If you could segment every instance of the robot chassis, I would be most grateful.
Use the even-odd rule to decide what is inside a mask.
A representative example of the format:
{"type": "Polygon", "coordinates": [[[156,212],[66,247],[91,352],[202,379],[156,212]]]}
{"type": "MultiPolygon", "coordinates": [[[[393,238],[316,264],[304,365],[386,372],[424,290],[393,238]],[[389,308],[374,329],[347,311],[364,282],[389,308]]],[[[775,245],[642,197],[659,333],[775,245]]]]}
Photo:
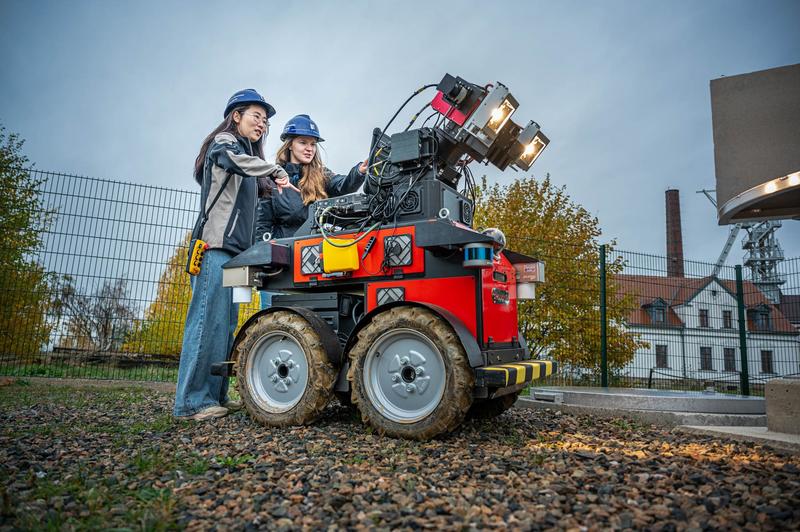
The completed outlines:
{"type": "Polygon", "coordinates": [[[383,130],[374,130],[364,192],[315,202],[304,225],[291,238],[271,239],[270,234],[223,266],[223,284],[233,288],[235,302],[248,301],[253,288],[275,292],[272,306],[253,315],[239,330],[227,362],[214,366],[212,373],[225,376],[235,372],[244,406],[253,418],[269,427],[311,423],[335,395],[343,404],[357,407],[364,421],[385,435],[423,440],[454,430],[466,416],[496,417],[513,404],[523,387],[554,372],[552,361],[532,359],[517,322],[517,299],[533,299],[536,284],[544,281],[544,263],[506,248],[504,235],[498,229],[473,230],[474,184],[468,163],[490,162],[501,170],[511,165],[527,171],[549,142],[533,120],[523,129],[510,119],[519,104],[503,84],[480,86],[447,74],[439,84],[422,86],[404,103],[383,130]],[[402,109],[415,95],[435,85],[436,97],[414,116],[406,129],[390,136],[384,133],[402,109]],[[434,126],[410,129],[418,116],[430,106],[434,126]],[[465,186],[460,192],[455,188],[463,178],[465,186]]]}

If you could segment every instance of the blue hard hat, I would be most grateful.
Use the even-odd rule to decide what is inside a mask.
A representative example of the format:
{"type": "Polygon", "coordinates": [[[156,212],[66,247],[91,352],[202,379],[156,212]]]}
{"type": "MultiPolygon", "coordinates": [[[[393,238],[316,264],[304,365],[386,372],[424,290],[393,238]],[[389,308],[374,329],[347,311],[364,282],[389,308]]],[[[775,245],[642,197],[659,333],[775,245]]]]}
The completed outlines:
{"type": "Polygon", "coordinates": [[[254,89],[244,89],[239,91],[238,91],[229,99],[224,112],[224,118],[226,118],[233,109],[235,107],[245,104],[253,104],[260,105],[265,108],[268,118],[273,117],[276,113],[275,109],[254,89]]]}
{"type": "Polygon", "coordinates": [[[286,124],[280,137],[280,141],[285,141],[288,137],[303,136],[307,136],[315,138],[321,143],[325,140],[320,136],[318,128],[316,124],[308,115],[300,114],[290,119],[286,124]]]}

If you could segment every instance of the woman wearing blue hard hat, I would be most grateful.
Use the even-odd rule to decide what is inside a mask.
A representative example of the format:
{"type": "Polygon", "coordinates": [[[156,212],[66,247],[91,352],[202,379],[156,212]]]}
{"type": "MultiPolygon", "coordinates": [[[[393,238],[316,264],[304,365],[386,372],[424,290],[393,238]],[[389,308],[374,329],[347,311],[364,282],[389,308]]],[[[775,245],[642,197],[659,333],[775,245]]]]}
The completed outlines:
{"type": "MultiPolygon", "coordinates": [[[[336,175],[322,164],[317,144],[324,141],[315,122],[308,115],[302,114],[294,117],[287,122],[280,137],[283,142],[276,155],[276,163],[283,167],[289,176],[288,185],[280,180],[280,194],[273,193],[264,198],[260,199],[255,230],[255,239],[261,239],[266,235],[271,238],[282,238],[291,237],[307,219],[308,205],[318,200],[354,192],[361,186],[365,179],[367,167],[366,161],[356,164],[347,175],[336,175]]],[[[261,292],[261,307],[266,309],[271,303],[271,292],[261,292]]]]}
{"type": "Polygon", "coordinates": [[[294,117],[287,122],[280,137],[283,142],[276,155],[276,163],[285,169],[289,177],[289,182],[280,194],[272,194],[260,200],[256,225],[256,238],[261,238],[267,232],[274,238],[291,237],[307,219],[308,205],[318,200],[354,192],[363,184],[366,173],[366,161],[356,164],[347,175],[336,175],[322,164],[317,144],[324,141],[315,122],[308,115],[302,114],[294,117]]]}
{"type": "Polygon", "coordinates": [[[210,374],[212,364],[225,361],[232,344],[238,317],[238,305],[232,302],[232,289],[222,287],[222,264],[251,246],[257,200],[257,196],[265,196],[272,187],[271,178],[279,186],[288,186],[288,174],[278,165],[264,161],[263,140],[269,129],[269,118],[275,114],[275,109],[254,89],[237,91],[229,100],[224,111],[224,120],[205,139],[195,162],[194,179],[201,185],[200,208],[192,234],[193,241],[203,241],[208,247],[201,260],[199,271],[191,278],[192,294],[185,325],[173,414],[181,418],[204,419],[224,416],[231,409],[241,407],[228,399],[228,379],[210,374]]]}

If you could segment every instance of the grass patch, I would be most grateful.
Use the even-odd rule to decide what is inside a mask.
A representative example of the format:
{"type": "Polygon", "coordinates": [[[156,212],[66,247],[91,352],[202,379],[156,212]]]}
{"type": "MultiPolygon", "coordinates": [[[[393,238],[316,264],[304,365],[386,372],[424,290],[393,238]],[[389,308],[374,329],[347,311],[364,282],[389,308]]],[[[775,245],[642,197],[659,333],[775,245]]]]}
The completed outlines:
{"type": "Polygon", "coordinates": [[[615,418],[610,421],[610,424],[616,427],[626,431],[635,431],[644,428],[642,424],[634,420],[623,417],[618,417],[620,418],[615,418]]]}
{"type": "Polygon", "coordinates": [[[196,454],[192,455],[181,460],[179,463],[180,468],[191,475],[201,475],[207,472],[211,464],[209,460],[196,454]]]}
{"type": "Polygon", "coordinates": [[[166,456],[161,452],[148,449],[137,453],[129,463],[130,466],[140,473],[145,473],[153,471],[161,472],[165,470],[174,468],[175,462],[171,457],[166,456]]]}
{"type": "Polygon", "coordinates": [[[17,382],[13,385],[0,387],[0,406],[11,408],[28,408],[38,405],[58,405],[73,408],[79,408],[115,405],[121,403],[128,404],[143,401],[151,392],[142,388],[127,386],[100,388],[88,386],[51,386],[46,384],[28,383],[21,385],[17,382]]]}
{"type": "MultiPolygon", "coordinates": [[[[154,479],[165,476],[176,476],[179,469],[191,475],[203,474],[209,469],[209,461],[196,454],[181,456],[148,446],[131,455],[121,455],[122,465],[127,466],[111,476],[100,476],[93,466],[73,462],[56,469],[18,473],[0,463],[0,478],[9,479],[13,474],[22,484],[12,490],[0,484],[0,498],[3,528],[29,530],[103,530],[114,529],[169,530],[178,529],[178,499],[171,489],[153,486],[154,479]]],[[[67,439],[78,439],[97,433],[122,436],[113,438],[114,444],[144,433],[164,433],[189,423],[175,420],[161,408],[138,415],[136,405],[151,404],[152,391],[141,387],[122,386],[118,387],[68,386],[36,382],[16,382],[10,385],[0,386],[0,408],[11,415],[0,433],[18,440],[32,438],[40,442],[52,436],[67,439]],[[92,414],[83,415],[77,422],[73,410],[83,409],[92,414]]]]}
{"type": "Polygon", "coordinates": [[[353,456],[346,459],[345,458],[345,463],[355,465],[363,463],[367,459],[362,455],[358,455],[358,454],[353,456]]]}
{"type": "Polygon", "coordinates": [[[220,465],[227,468],[234,468],[242,464],[250,462],[255,460],[255,456],[248,454],[243,455],[223,456],[218,456],[214,458],[214,461],[220,465]]]}
{"type": "Polygon", "coordinates": [[[31,362],[5,363],[0,363],[0,375],[15,377],[26,377],[30,376],[39,377],[68,378],[149,381],[175,382],[177,378],[177,360],[174,366],[156,366],[142,365],[122,368],[114,366],[110,361],[106,363],[86,363],[78,365],[67,364],[62,361],[55,361],[48,364],[31,362]]]}
{"type": "Polygon", "coordinates": [[[82,471],[78,475],[58,480],[36,479],[28,500],[41,499],[47,503],[41,512],[19,512],[8,522],[13,528],[37,530],[95,530],[117,528],[138,528],[144,530],[177,530],[177,502],[171,490],[146,487],[130,490],[121,485],[98,484],[82,471]]]}

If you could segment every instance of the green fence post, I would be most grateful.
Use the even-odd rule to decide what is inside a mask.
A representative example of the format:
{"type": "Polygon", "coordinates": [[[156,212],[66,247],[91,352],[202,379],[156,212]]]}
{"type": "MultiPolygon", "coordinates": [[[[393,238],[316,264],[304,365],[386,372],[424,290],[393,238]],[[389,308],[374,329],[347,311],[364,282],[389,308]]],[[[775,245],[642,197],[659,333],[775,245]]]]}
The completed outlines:
{"type": "Polygon", "coordinates": [[[600,331],[601,367],[601,387],[608,387],[608,371],[607,348],[607,312],[606,289],[606,245],[600,245],[600,331]]]}
{"type": "Polygon", "coordinates": [[[750,396],[749,381],[749,374],[747,350],[745,309],[743,292],[742,269],[741,265],[735,265],[736,287],[736,294],[738,313],[738,319],[739,341],[741,364],[740,379],[740,384],[741,394],[745,396],[750,396]]]}

